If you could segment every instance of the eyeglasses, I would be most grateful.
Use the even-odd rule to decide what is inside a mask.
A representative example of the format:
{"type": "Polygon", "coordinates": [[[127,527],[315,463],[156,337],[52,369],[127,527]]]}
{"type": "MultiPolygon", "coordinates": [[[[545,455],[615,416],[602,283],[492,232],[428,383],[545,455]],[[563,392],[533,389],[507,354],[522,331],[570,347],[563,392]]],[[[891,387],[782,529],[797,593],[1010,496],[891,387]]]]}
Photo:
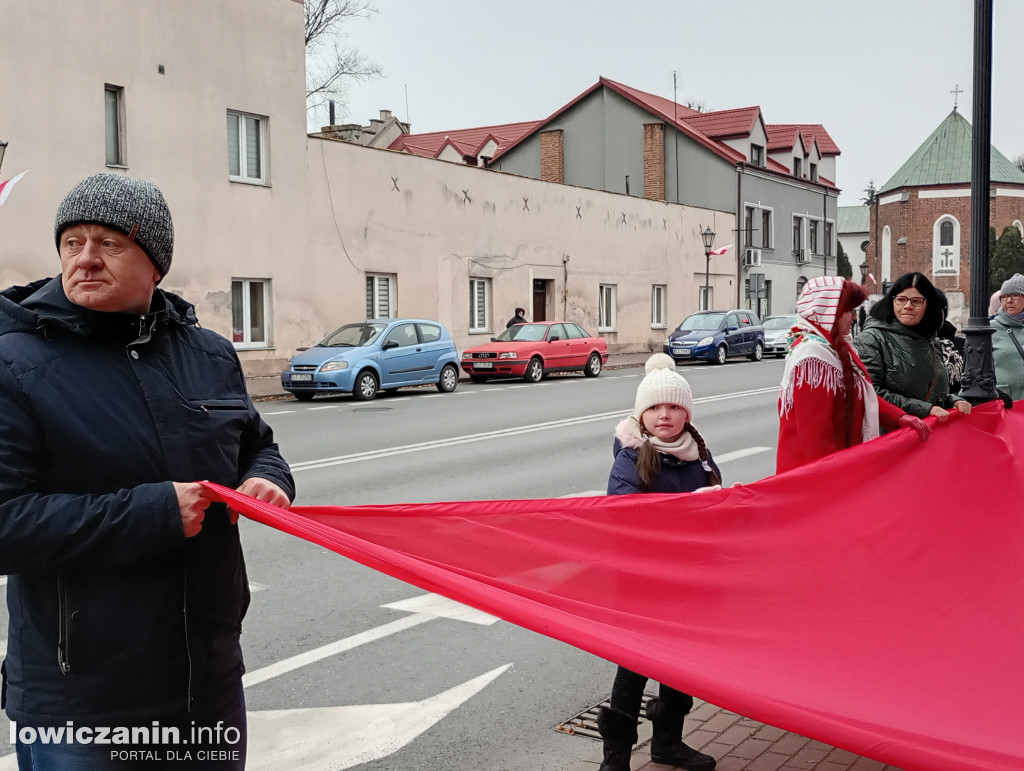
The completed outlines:
{"type": "Polygon", "coordinates": [[[903,306],[908,304],[914,308],[919,308],[925,305],[926,300],[922,297],[910,297],[898,296],[894,298],[894,304],[898,306],[903,306]]]}
{"type": "Polygon", "coordinates": [[[1023,295],[1019,293],[1013,293],[1011,294],[1007,294],[1001,295],[1001,300],[1013,300],[1013,301],[1022,299],[1023,295]]]}

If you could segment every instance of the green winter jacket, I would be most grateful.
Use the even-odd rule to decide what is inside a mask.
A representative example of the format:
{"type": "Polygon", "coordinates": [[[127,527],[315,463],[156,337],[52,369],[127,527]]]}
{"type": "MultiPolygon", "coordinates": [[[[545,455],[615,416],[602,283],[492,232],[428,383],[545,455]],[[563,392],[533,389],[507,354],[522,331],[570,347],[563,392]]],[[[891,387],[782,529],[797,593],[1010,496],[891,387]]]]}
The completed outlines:
{"type": "Polygon", "coordinates": [[[1024,359],[1014,342],[1014,337],[1024,348],[1024,323],[1016,322],[1001,309],[990,321],[990,325],[996,330],[992,337],[993,351],[997,388],[1010,395],[1014,401],[1024,399],[1024,359]]]}
{"type": "Polygon", "coordinates": [[[949,392],[948,375],[934,335],[926,338],[897,321],[884,322],[869,317],[862,332],[855,338],[854,346],[868,371],[878,395],[908,413],[921,418],[927,417],[933,405],[951,409],[955,398],[949,392]]]}

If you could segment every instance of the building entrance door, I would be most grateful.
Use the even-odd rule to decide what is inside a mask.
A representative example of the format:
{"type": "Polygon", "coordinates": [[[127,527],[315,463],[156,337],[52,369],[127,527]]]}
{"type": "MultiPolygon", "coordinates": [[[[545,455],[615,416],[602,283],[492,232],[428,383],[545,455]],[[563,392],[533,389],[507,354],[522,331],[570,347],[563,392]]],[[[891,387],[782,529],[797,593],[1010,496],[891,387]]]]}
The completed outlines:
{"type": "Polygon", "coordinates": [[[539,279],[533,279],[533,304],[531,320],[536,322],[547,321],[547,305],[551,280],[539,279]]]}

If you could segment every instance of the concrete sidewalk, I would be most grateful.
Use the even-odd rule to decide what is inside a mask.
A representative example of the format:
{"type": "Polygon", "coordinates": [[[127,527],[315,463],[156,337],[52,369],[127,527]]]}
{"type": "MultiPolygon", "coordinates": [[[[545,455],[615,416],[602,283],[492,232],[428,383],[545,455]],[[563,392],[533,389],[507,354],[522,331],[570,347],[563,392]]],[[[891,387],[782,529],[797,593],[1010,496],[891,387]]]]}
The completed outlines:
{"type": "MultiPolygon", "coordinates": [[[[292,399],[290,395],[281,388],[280,374],[276,375],[248,377],[247,382],[248,390],[254,401],[258,402],[279,399],[292,399]]],[[[622,353],[610,354],[605,369],[617,369],[631,367],[642,367],[652,353],[646,352],[638,352],[636,353],[622,353]]],[[[468,378],[465,374],[460,372],[460,383],[469,383],[468,378]]],[[[495,378],[494,383],[502,382],[495,378]]]]}
{"type": "MultiPolygon", "coordinates": [[[[687,718],[684,730],[687,744],[717,758],[717,771],[901,771],[896,768],[741,716],[707,703],[699,702],[687,718]]],[[[672,767],[650,761],[649,748],[652,724],[644,720],[638,728],[639,739],[631,760],[631,771],[669,771],[672,767]]],[[[579,738],[593,744],[594,750],[585,760],[572,766],[568,771],[596,771],[602,759],[601,743],[593,739],[579,738]]]]}

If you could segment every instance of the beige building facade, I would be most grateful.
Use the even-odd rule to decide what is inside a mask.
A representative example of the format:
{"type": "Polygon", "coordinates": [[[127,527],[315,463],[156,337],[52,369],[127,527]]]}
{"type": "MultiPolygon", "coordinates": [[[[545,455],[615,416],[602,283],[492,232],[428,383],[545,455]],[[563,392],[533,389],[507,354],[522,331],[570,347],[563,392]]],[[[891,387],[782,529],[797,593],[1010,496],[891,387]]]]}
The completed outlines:
{"type": "MultiPolygon", "coordinates": [[[[248,374],[273,374],[296,352],[343,323],[369,316],[433,317],[448,326],[460,350],[500,332],[518,304],[530,318],[569,319],[607,338],[611,350],[658,350],[668,331],[696,309],[706,261],[698,230],[710,223],[726,243],[737,226],[733,214],[547,182],[305,134],[303,7],[297,0],[100,0],[87,4],[7,4],[0,37],[0,139],[9,142],[0,179],[29,170],[0,211],[0,287],[57,274],[59,266],[52,233],[53,214],[66,191],[85,175],[106,171],[150,179],[163,189],[174,218],[176,239],[173,266],[162,286],[194,303],[202,325],[233,339],[248,374]]],[[[730,268],[711,273],[712,297],[735,297],[737,274],[730,268]]]]}

